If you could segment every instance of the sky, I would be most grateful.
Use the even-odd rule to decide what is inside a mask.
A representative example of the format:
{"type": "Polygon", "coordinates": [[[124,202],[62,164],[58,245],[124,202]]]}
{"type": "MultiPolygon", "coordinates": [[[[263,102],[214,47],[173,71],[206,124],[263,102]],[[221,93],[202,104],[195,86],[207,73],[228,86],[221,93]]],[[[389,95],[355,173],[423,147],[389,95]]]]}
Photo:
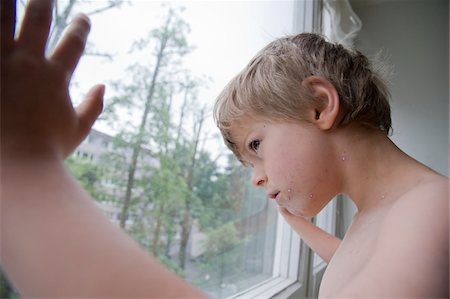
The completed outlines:
{"type": "MultiPolygon", "coordinates": [[[[210,83],[200,90],[199,98],[202,103],[212,107],[215,99],[222,89],[248,62],[261,48],[276,38],[293,33],[294,21],[294,1],[246,1],[168,1],[171,7],[183,6],[185,9],[180,16],[191,26],[187,42],[194,47],[193,51],[184,58],[184,64],[195,76],[212,78],[210,83]]],[[[91,16],[92,27],[89,39],[96,51],[113,54],[112,60],[91,56],[83,56],[74,75],[71,96],[76,105],[92,85],[99,83],[106,84],[105,105],[108,105],[108,99],[113,93],[112,88],[108,88],[108,83],[126,76],[125,68],[133,61],[133,55],[130,51],[133,42],[146,36],[150,30],[162,25],[164,10],[161,1],[138,1],[132,0],[117,9],[111,9],[105,12],[91,16]]],[[[80,8],[82,12],[87,13],[107,1],[101,0],[88,1],[80,8]]],[[[211,116],[205,123],[206,129],[217,135],[218,131],[211,116]]],[[[111,134],[115,133],[106,125],[98,122],[94,128],[111,134]]],[[[218,140],[214,140],[208,148],[219,150],[218,140]]]]}

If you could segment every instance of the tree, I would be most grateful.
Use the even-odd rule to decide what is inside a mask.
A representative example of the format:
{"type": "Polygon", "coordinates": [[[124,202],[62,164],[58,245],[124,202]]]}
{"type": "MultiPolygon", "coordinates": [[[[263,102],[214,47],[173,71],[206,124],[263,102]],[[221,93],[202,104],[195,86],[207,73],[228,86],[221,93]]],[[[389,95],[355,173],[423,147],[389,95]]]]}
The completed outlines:
{"type": "Polygon", "coordinates": [[[208,115],[208,107],[199,105],[198,92],[205,84],[205,80],[197,78],[183,69],[183,56],[191,50],[187,42],[188,25],[180,17],[181,9],[168,8],[160,27],[153,30],[145,37],[134,43],[132,53],[140,59],[127,69],[128,76],[111,84],[116,92],[106,109],[103,116],[118,133],[114,138],[114,150],[103,158],[98,170],[85,163],[72,166],[78,177],[95,198],[115,199],[120,211],[120,226],[125,229],[151,253],[173,270],[182,275],[186,266],[189,240],[195,219],[204,230],[220,229],[236,220],[241,203],[245,196],[244,187],[241,181],[243,170],[239,165],[231,163],[225,171],[220,171],[216,161],[205,149],[206,135],[203,124],[208,115]],[[113,183],[114,190],[97,190],[99,183],[106,178],[113,183]],[[180,236],[179,244],[175,238],[176,234],[180,236]]]}
{"type": "MultiPolygon", "coordinates": [[[[63,1],[59,0],[54,2],[53,16],[53,21],[47,45],[47,51],[49,52],[54,49],[57,43],[60,39],[64,30],[69,23],[70,18],[74,13],[77,9],[76,8],[85,4],[89,4],[89,7],[92,7],[92,2],[83,0],[69,0],[63,1]]],[[[108,0],[87,11],[84,10],[86,15],[90,16],[101,13],[113,8],[119,8],[124,2],[124,0],[108,0]]],[[[87,49],[86,54],[91,55],[97,55],[106,57],[110,57],[109,54],[95,52],[90,44],[87,49]]],[[[24,5],[23,0],[21,0],[22,4],[24,5]]]]}
{"type": "Polygon", "coordinates": [[[184,207],[183,218],[181,228],[181,238],[179,254],[179,263],[181,268],[184,269],[185,267],[186,255],[186,251],[189,238],[191,232],[192,224],[192,220],[193,204],[197,198],[194,192],[194,181],[195,171],[197,167],[198,162],[197,153],[199,150],[199,144],[201,136],[203,125],[205,119],[206,107],[198,111],[198,113],[194,119],[193,129],[194,134],[192,142],[192,153],[189,159],[189,164],[186,170],[185,180],[188,188],[191,193],[191,196],[187,197],[185,203],[184,207]]]}
{"type": "Polygon", "coordinates": [[[247,187],[245,183],[248,174],[248,170],[236,160],[232,154],[228,154],[225,168],[219,171],[219,168],[214,160],[208,160],[210,156],[204,156],[200,159],[204,160],[205,167],[201,169],[202,175],[198,175],[198,181],[196,184],[198,188],[197,192],[199,197],[203,202],[203,209],[199,215],[200,226],[205,230],[217,228],[226,223],[234,221],[239,217],[242,204],[246,197],[247,187]]]}
{"type": "Polygon", "coordinates": [[[136,203],[136,198],[133,193],[137,182],[138,163],[144,149],[152,148],[152,152],[156,158],[161,150],[160,146],[168,143],[161,134],[166,131],[161,129],[161,125],[167,124],[167,100],[176,82],[176,76],[180,69],[179,59],[189,51],[186,40],[186,33],[190,27],[179,17],[177,10],[169,9],[163,25],[159,28],[152,30],[148,36],[135,43],[134,49],[147,53],[149,45],[154,45],[154,50],[152,54],[146,56],[152,61],[150,66],[144,66],[140,64],[136,64],[129,68],[133,81],[125,84],[120,82],[115,84],[119,94],[114,100],[113,104],[109,106],[109,117],[117,120],[117,110],[124,109],[130,112],[141,114],[138,122],[130,121],[123,126],[120,135],[126,138],[123,143],[130,151],[127,163],[126,186],[122,203],[120,225],[123,229],[130,213],[131,206],[136,203]]]}

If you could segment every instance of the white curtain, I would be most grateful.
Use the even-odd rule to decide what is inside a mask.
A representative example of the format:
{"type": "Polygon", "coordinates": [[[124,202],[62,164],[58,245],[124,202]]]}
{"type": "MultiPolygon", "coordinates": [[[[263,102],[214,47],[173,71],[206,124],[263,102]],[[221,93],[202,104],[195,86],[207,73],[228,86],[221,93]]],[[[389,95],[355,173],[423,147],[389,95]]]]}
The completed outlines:
{"type": "Polygon", "coordinates": [[[337,42],[349,47],[353,46],[355,37],[362,27],[362,23],[358,16],[356,15],[351,6],[349,0],[323,0],[324,8],[322,14],[322,30],[324,35],[328,37],[330,42],[337,42]]]}

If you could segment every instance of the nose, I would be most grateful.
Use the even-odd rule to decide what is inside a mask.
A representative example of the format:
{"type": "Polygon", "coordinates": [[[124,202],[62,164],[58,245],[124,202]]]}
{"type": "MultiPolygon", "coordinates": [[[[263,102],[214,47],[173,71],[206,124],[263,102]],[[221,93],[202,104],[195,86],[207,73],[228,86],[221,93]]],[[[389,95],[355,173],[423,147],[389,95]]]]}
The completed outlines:
{"type": "Polygon", "coordinates": [[[257,187],[262,187],[266,184],[267,180],[267,177],[265,173],[262,169],[254,168],[252,176],[252,184],[257,187]]]}

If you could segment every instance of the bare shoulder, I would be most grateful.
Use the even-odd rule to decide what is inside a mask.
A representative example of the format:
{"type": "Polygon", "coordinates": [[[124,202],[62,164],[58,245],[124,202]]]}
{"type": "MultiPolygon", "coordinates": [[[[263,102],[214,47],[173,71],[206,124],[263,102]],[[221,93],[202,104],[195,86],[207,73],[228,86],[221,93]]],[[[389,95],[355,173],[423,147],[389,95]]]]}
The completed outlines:
{"type": "Polygon", "coordinates": [[[392,297],[409,297],[448,298],[449,260],[449,180],[443,177],[437,176],[429,180],[421,182],[395,201],[382,220],[374,251],[372,255],[365,266],[341,292],[342,296],[353,297],[363,297],[367,294],[392,297]]]}
{"type": "Polygon", "coordinates": [[[436,176],[431,179],[421,182],[402,196],[396,200],[383,222],[380,241],[386,240],[383,236],[387,238],[395,237],[393,235],[401,232],[396,230],[406,229],[405,230],[414,228],[418,232],[413,235],[415,239],[430,239],[436,236],[435,243],[430,240],[430,245],[435,246],[437,242],[445,236],[448,242],[449,193],[450,187],[449,181],[446,177],[436,176]],[[427,235],[420,234],[420,230],[427,231],[427,235]]]}
{"type": "MultiPolygon", "coordinates": [[[[384,219],[381,228],[378,243],[380,248],[384,247],[388,250],[393,250],[391,241],[396,240],[401,241],[405,244],[415,245],[415,243],[420,243],[420,251],[429,248],[429,250],[436,251],[440,249],[448,249],[449,217],[449,179],[439,176],[437,176],[432,179],[421,182],[409,191],[396,200],[384,219]]],[[[402,245],[394,243],[400,247],[407,245],[402,245]]]]}
{"type": "Polygon", "coordinates": [[[396,200],[387,214],[385,220],[386,224],[384,225],[387,230],[392,229],[391,222],[400,222],[403,220],[417,220],[412,222],[427,226],[437,221],[448,221],[449,192],[450,188],[450,181],[444,177],[437,175],[429,179],[422,181],[415,186],[396,200]],[[432,217],[430,220],[437,220],[435,221],[419,221],[422,219],[415,219],[413,215],[420,216],[418,215],[432,217]]]}

